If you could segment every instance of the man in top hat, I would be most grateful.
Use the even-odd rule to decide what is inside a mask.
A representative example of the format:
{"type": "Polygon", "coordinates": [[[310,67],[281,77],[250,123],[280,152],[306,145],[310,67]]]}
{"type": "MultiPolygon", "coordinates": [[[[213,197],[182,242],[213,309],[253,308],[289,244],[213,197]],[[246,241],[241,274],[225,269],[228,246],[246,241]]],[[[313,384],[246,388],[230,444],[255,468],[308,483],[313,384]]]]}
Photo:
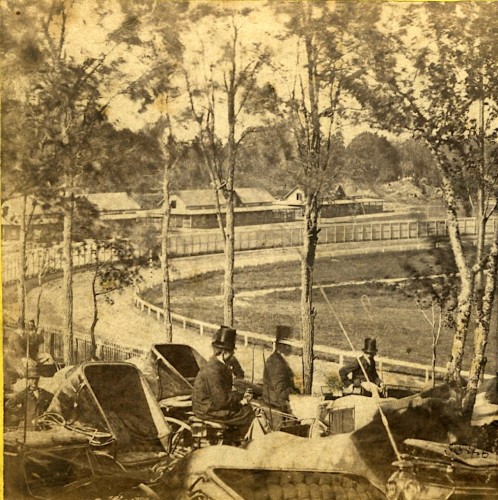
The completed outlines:
{"type": "MultiPolygon", "coordinates": [[[[273,352],[266,361],[264,368],[263,381],[263,401],[272,408],[284,413],[291,414],[289,399],[289,394],[296,394],[300,392],[296,386],[294,380],[294,374],[285,357],[290,354],[291,348],[285,341],[291,337],[291,328],[287,326],[278,325],[276,332],[275,347],[273,352]]],[[[283,422],[281,416],[274,414],[271,419],[274,430],[283,422]]]]}
{"type": "Polygon", "coordinates": [[[384,385],[377,372],[374,359],[377,352],[376,343],[376,339],[366,337],[363,350],[364,355],[355,359],[350,363],[339,369],[339,374],[343,384],[344,388],[348,389],[352,385],[352,393],[355,389],[364,395],[371,396],[373,391],[384,391],[384,385]],[[365,376],[365,372],[368,378],[365,376]]]}
{"type": "Polygon", "coordinates": [[[53,394],[39,387],[39,372],[37,367],[32,365],[28,365],[27,378],[27,387],[18,392],[8,399],[5,405],[7,422],[23,423],[25,418],[28,428],[37,428],[37,420],[48,408],[53,397],[53,394]]]}
{"type": "Polygon", "coordinates": [[[233,378],[232,371],[228,365],[235,349],[236,330],[222,325],[215,335],[212,343],[213,355],[199,371],[194,383],[192,395],[192,408],[195,415],[204,420],[210,420],[237,428],[237,437],[241,438],[246,434],[255,416],[249,403],[252,398],[252,394],[249,390],[243,394],[232,390],[233,378]]]}

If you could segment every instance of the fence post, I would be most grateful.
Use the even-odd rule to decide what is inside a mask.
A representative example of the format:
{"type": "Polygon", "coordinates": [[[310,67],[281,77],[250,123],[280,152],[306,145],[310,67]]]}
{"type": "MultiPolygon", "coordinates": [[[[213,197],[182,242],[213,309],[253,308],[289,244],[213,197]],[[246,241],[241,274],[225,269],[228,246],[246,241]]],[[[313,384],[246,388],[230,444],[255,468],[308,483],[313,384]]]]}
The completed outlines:
{"type": "Polygon", "coordinates": [[[339,366],[341,366],[341,368],[344,364],[344,356],[343,354],[339,354],[339,366]]]}
{"type": "Polygon", "coordinates": [[[204,334],[204,329],[202,324],[198,325],[200,326],[200,335],[203,336],[204,334]]]}

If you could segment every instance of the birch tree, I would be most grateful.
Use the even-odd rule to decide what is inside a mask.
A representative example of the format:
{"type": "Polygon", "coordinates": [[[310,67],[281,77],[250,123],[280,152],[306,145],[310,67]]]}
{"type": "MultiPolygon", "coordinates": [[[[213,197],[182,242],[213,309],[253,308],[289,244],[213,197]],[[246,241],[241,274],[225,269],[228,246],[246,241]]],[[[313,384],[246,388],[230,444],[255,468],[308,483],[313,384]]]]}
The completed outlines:
{"type": "Polygon", "coordinates": [[[463,357],[469,333],[473,335],[473,352],[468,382],[463,396],[462,409],[467,413],[472,409],[478,384],[484,370],[485,352],[490,332],[491,314],[495,300],[498,259],[498,231],[489,224],[496,205],[498,171],[497,166],[497,107],[498,46],[495,39],[498,26],[498,6],[494,3],[457,3],[391,7],[391,16],[378,31],[370,53],[364,57],[365,67],[361,78],[355,81],[358,99],[368,107],[376,122],[390,131],[411,133],[416,139],[423,141],[433,154],[440,179],[442,194],[445,203],[448,234],[459,280],[454,333],[447,379],[460,388],[463,357]],[[459,204],[471,202],[476,222],[475,254],[465,245],[458,222],[459,204]],[[487,242],[485,232],[493,233],[487,242]]]}

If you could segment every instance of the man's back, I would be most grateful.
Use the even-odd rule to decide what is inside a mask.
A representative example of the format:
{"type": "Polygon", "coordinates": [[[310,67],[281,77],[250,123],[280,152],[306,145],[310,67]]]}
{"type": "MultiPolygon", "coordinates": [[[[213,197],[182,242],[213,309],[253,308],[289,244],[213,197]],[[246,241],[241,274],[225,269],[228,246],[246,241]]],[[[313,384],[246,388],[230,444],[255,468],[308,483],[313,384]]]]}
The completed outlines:
{"type": "Polygon", "coordinates": [[[263,379],[263,398],[266,403],[278,408],[286,409],[289,399],[289,394],[297,392],[294,382],[294,378],[293,373],[289,365],[281,353],[276,351],[269,356],[265,364],[263,379]]]}
{"type": "Polygon", "coordinates": [[[192,395],[192,405],[194,413],[201,418],[222,418],[227,415],[237,407],[237,398],[232,393],[232,374],[229,368],[223,363],[213,356],[208,361],[200,370],[195,380],[192,395]]]}

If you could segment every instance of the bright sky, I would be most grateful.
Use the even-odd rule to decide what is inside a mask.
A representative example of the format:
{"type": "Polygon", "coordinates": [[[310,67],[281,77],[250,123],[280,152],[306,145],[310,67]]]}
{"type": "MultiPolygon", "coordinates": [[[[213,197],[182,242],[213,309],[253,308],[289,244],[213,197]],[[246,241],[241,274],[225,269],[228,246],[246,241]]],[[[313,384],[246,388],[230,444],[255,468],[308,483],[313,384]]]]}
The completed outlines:
{"type": "MultiPolygon", "coordinates": [[[[140,110],[141,104],[133,101],[125,94],[120,94],[128,85],[146,72],[154,62],[146,57],[140,48],[133,48],[105,43],[107,34],[117,28],[124,18],[115,0],[108,0],[101,8],[107,11],[103,17],[94,15],[95,0],[84,0],[76,3],[75,10],[69,20],[66,48],[68,54],[81,62],[88,57],[98,57],[105,52],[109,60],[117,61],[122,75],[117,79],[111,80],[104,92],[106,99],[112,99],[108,109],[108,118],[121,128],[128,128],[135,131],[155,122],[161,115],[161,106],[151,106],[145,113],[140,110]],[[97,19],[104,19],[100,25],[97,19]]],[[[271,83],[280,96],[288,96],[296,75],[297,40],[281,37],[285,32],[283,24],[264,1],[216,2],[234,8],[240,13],[235,15],[234,21],[239,30],[239,58],[237,62],[239,68],[255,58],[262,50],[267,49],[272,53],[272,66],[263,68],[258,77],[258,83],[271,83]],[[251,10],[250,14],[244,16],[239,14],[248,6],[251,10]]],[[[223,48],[233,33],[230,19],[210,16],[192,25],[181,37],[185,47],[185,65],[194,88],[202,85],[212,72],[214,80],[222,86],[227,67],[222,58],[223,48]]],[[[217,131],[220,136],[226,136],[226,107],[223,92],[218,92],[216,97],[217,131]]],[[[359,133],[369,129],[368,125],[352,126],[347,123],[339,124],[347,143],[359,133]]],[[[188,95],[184,90],[168,108],[172,116],[188,108],[188,95]]],[[[405,8],[407,4],[385,2],[384,19],[385,24],[392,23],[392,14],[405,8]]],[[[238,133],[248,126],[259,125],[264,117],[257,117],[241,114],[238,133]]],[[[177,126],[176,133],[183,139],[191,138],[196,131],[194,126],[177,126]]],[[[181,88],[184,83],[183,74],[179,73],[173,78],[181,88]]],[[[197,109],[202,109],[203,101],[200,97],[196,99],[197,109]]],[[[142,39],[150,39],[150,33],[143,31],[141,35],[142,39]]],[[[416,32],[408,33],[416,40],[416,32]]],[[[301,65],[299,71],[305,70],[301,65]]]]}

